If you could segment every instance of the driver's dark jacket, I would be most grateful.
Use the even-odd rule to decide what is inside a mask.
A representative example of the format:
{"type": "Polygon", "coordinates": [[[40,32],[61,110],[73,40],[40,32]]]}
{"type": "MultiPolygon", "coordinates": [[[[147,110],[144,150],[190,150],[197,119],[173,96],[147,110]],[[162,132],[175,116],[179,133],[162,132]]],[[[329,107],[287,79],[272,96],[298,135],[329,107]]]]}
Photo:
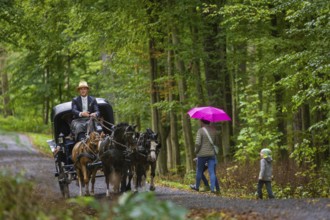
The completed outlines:
{"type": "MultiPolygon", "coordinates": [[[[78,96],[72,99],[72,109],[73,117],[74,119],[79,118],[81,117],[79,115],[81,111],[82,113],[82,100],[81,96],[78,96]]],[[[89,113],[95,113],[97,114],[97,118],[100,114],[99,109],[95,98],[91,96],[88,96],[88,109],[89,113]]]]}

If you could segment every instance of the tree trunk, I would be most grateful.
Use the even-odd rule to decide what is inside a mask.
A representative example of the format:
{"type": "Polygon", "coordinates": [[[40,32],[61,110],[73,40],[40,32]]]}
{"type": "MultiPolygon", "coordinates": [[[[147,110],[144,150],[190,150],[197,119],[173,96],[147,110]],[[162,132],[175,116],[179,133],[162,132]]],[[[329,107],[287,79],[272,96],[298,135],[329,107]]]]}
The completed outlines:
{"type": "Polygon", "coordinates": [[[9,88],[8,75],[6,71],[4,70],[5,66],[6,58],[6,53],[5,49],[1,48],[0,49],[0,65],[1,83],[1,91],[3,98],[3,116],[6,117],[12,115],[12,111],[9,105],[10,101],[10,98],[8,92],[9,88]]]}
{"type": "MultiPolygon", "coordinates": [[[[204,60],[206,85],[208,104],[222,109],[226,112],[230,114],[231,112],[231,86],[230,77],[226,65],[226,44],[225,35],[219,27],[219,21],[211,20],[205,18],[205,23],[206,33],[204,37],[204,50],[207,55],[206,59],[204,60]]],[[[225,162],[230,154],[230,137],[231,133],[230,122],[225,122],[220,124],[218,122],[216,125],[218,131],[221,130],[221,135],[222,151],[225,162]]]]}
{"type": "MultiPolygon", "coordinates": [[[[182,125],[184,137],[185,144],[186,162],[186,171],[187,173],[192,170],[193,170],[194,166],[193,161],[193,156],[194,146],[191,128],[191,124],[186,111],[187,109],[183,107],[181,110],[182,125]]],[[[178,80],[179,98],[181,105],[185,104],[187,99],[187,95],[186,93],[187,87],[185,78],[185,69],[183,61],[178,57],[176,55],[176,67],[178,71],[179,75],[178,80]]],[[[178,46],[180,43],[176,28],[172,28],[172,39],[174,47],[178,46]]]]}
{"type": "MultiPolygon", "coordinates": [[[[45,95],[43,98],[43,116],[44,124],[48,124],[50,112],[50,97],[49,95],[45,95]]],[[[46,67],[45,72],[44,70],[43,82],[45,85],[49,84],[50,72],[49,67],[46,67]]]]}
{"type": "MultiPolygon", "coordinates": [[[[181,162],[179,145],[178,136],[178,129],[177,118],[178,118],[174,110],[170,110],[170,128],[169,143],[168,148],[169,146],[169,158],[170,162],[168,164],[170,169],[174,169],[176,172],[179,166],[180,168],[181,162]]],[[[171,49],[168,52],[168,62],[167,60],[168,65],[169,89],[168,101],[171,103],[177,100],[177,98],[173,93],[173,89],[176,85],[174,79],[174,60],[173,62],[174,53],[171,49]]]]}
{"type": "MultiPolygon", "coordinates": [[[[190,65],[190,71],[195,81],[195,86],[198,100],[200,100],[199,104],[202,106],[206,104],[205,97],[203,90],[202,78],[201,76],[199,56],[195,55],[198,57],[193,57],[193,58],[190,65]]],[[[197,54],[198,49],[197,46],[199,41],[198,36],[198,32],[197,27],[193,26],[191,29],[192,41],[193,41],[192,45],[193,49],[193,54],[197,54]]]]}
{"type": "Polygon", "coordinates": [[[158,125],[160,124],[160,120],[159,115],[157,108],[153,106],[157,101],[157,86],[155,81],[157,78],[157,60],[155,55],[156,53],[155,43],[154,39],[150,39],[149,42],[149,49],[150,71],[150,92],[151,106],[152,130],[155,132],[159,133],[160,138],[162,147],[157,162],[157,168],[160,174],[164,174],[167,171],[166,166],[166,152],[167,154],[166,145],[166,138],[165,141],[160,132],[160,128],[158,125]]]}
{"type": "MultiPolygon", "coordinates": [[[[275,100],[276,112],[276,116],[278,131],[282,134],[280,138],[280,142],[278,143],[280,155],[281,157],[280,159],[285,161],[289,158],[288,150],[283,147],[287,143],[286,139],[287,135],[287,126],[286,113],[282,111],[282,107],[285,100],[285,91],[281,88],[276,88],[275,91],[275,100]]],[[[280,33],[279,30],[283,29],[280,27],[281,23],[281,19],[275,15],[273,15],[271,19],[272,30],[271,34],[274,39],[279,38],[280,33]]],[[[276,85],[283,78],[282,74],[278,72],[279,73],[274,73],[274,84],[276,85]]],[[[273,46],[274,54],[279,54],[278,50],[279,50],[277,45],[276,44],[273,46]]],[[[269,6],[271,9],[275,6],[271,5],[269,6]]]]}
{"type": "Polygon", "coordinates": [[[240,56],[238,63],[238,68],[234,70],[234,74],[231,80],[232,86],[232,119],[233,133],[236,134],[242,129],[238,126],[238,115],[240,114],[239,110],[239,106],[238,106],[240,102],[239,98],[240,90],[240,86],[237,81],[238,77],[239,78],[243,80],[243,84],[246,85],[247,77],[247,66],[246,62],[247,52],[247,47],[246,43],[243,43],[234,48],[234,54],[239,57],[240,56]]]}
{"type": "MultiPolygon", "coordinates": [[[[288,159],[288,153],[287,149],[285,149],[281,146],[285,146],[286,142],[285,136],[286,138],[287,136],[287,132],[286,125],[285,114],[282,110],[282,105],[284,101],[284,96],[285,96],[284,92],[282,88],[279,88],[275,89],[275,97],[276,115],[278,131],[282,134],[280,138],[280,142],[278,143],[280,155],[281,157],[280,159],[284,160],[284,161],[288,159]]],[[[275,81],[275,85],[276,84],[281,80],[281,77],[277,74],[275,74],[274,77],[275,81]]]]}

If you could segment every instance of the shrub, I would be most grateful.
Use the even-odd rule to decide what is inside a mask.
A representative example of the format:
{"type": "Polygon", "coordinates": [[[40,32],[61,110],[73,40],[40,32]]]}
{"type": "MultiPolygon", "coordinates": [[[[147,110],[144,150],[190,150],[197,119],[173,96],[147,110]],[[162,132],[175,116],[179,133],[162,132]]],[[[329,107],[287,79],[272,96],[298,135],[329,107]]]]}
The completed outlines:
{"type": "Polygon", "coordinates": [[[169,201],[160,201],[154,196],[156,195],[152,192],[136,193],[132,193],[128,192],[119,197],[118,203],[113,206],[110,211],[107,203],[102,204],[93,198],[89,197],[81,197],[69,200],[71,202],[76,203],[80,205],[93,208],[97,210],[98,215],[98,219],[103,220],[111,219],[116,220],[144,219],[147,220],[168,220],[175,219],[180,220],[180,219],[184,220],[187,213],[185,209],[177,206],[173,203],[169,201]]]}
{"type": "MultiPolygon", "coordinates": [[[[34,184],[24,178],[22,174],[13,175],[3,170],[0,174],[0,198],[6,198],[1,200],[0,207],[0,219],[12,220],[21,219],[50,219],[53,214],[50,210],[49,212],[46,207],[42,205],[42,199],[39,195],[34,192],[34,184]]],[[[60,215],[62,218],[65,214],[65,213],[60,215]]]]}
{"type": "Polygon", "coordinates": [[[5,117],[0,117],[1,130],[2,129],[8,131],[28,132],[43,133],[50,133],[50,126],[44,124],[41,118],[30,117],[20,118],[12,116],[11,116],[4,118],[5,117]]]}

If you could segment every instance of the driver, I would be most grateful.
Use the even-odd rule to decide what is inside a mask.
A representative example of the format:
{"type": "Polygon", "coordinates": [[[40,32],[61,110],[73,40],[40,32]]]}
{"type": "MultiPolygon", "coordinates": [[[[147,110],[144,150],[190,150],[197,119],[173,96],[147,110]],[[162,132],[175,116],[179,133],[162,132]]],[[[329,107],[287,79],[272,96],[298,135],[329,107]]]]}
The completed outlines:
{"type": "MultiPolygon", "coordinates": [[[[85,138],[85,135],[87,131],[87,127],[89,123],[89,119],[91,118],[98,117],[100,114],[98,106],[95,98],[91,96],[88,95],[89,89],[89,87],[86,81],[81,81],[78,86],[77,89],[80,95],[72,99],[72,107],[73,119],[71,125],[71,129],[74,135],[76,141],[79,141],[85,138]]],[[[93,131],[94,127],[94,122],[89,131],[93,131]]]]}

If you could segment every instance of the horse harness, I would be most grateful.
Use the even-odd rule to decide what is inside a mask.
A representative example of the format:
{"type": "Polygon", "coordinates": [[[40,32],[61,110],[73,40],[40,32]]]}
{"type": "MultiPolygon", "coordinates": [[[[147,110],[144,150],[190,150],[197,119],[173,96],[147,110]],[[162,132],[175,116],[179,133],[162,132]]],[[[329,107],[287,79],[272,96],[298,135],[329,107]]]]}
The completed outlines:
{"type": "Polygon", "coordinates": [[[94,151],[92,147],[90,146],[97,146],[99,142],[100,141],[95,140],[91,140],[89,146],[86,142],[86,140],[87,139],[91,138],[87,136],[86,139],[82,141],[80,143],[79,147],[81,146],[87,151],[82,153],[77,156],[77,159],[75,163],[77,163],[82,157],[86,157],[90,159],[94,162],[98,160],[98,153],[94,151]]]}
{"type": "Polygon", "coordinates": [[[141,145],[138,146],[142,146],[138,149],[138,154],[143,157],[146,157],[146,159],[151,152],[155,152],[157,155],[159,152],[159,150],[157,149],[150,149],[152,140],[151,139],[149,136],[145,137],[146,134],[142,135],[141,134],[138,140],[137,143],[141,142],[141,145]],[[150,147],[144,147],[146,146],[150,146],[150,147]],[[142,142],[141,139],[141,138],[143,138],[142,142]]]}
{"type": "MultiPolygon", "coordinates": [[[[116,144],[124,148],[126,149],[124,150],[130,150],[130,146],[134,143],[130,142],[128,143],[128,142],[126,142],[127,144],[126,145],[119,142],[115,140],[114,140],[113,136],[114,132],[112,135],[111,141],[116,144]]],[[[126,129],[125,127],[125,130],[123,134],[122,135],[122,139],[124,140],[128,140],[130,139],[130,135],[132,135],[136,132],[132,131],[127,131],[127,128],[129,128],[129,125],[126,129]]]]}

